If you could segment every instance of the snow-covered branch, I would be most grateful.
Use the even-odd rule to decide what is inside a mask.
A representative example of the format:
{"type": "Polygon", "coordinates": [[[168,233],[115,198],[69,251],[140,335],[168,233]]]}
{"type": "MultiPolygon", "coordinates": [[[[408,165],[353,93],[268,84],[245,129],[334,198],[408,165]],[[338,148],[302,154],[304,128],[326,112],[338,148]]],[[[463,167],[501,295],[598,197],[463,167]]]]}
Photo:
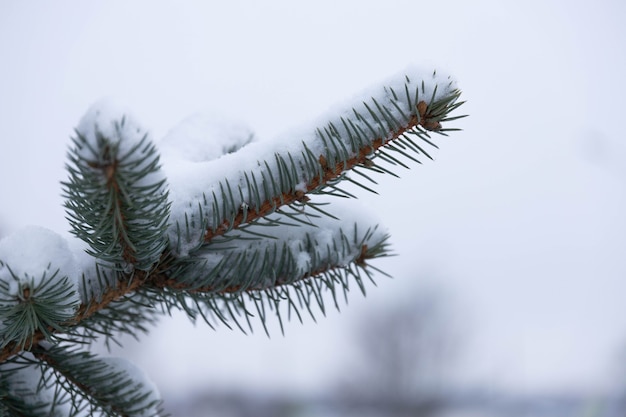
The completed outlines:
{"type": "MultiPolygon", "coordinates": [[[[216,160],[187,164],[186,168],[168,176],[173,197],[170,236],[175,251],[183,256],[210,242],[214,237],[223,235],[243,224],[250,223],[273,213],[281,207],[310,201],[307,194],[336,193],[340,181],[356,182],[345,174],[350,171],[388,173],[383,163],[406,165],[400,160],[419,162],[420,156],[431,157],[425,146],[436,147],[429,133],[444,134],[452,129],[443,128],[441,123],[455,119],[448,115],[463,103],[457,101],[461,93],[450,78],[434,73],[423,78],[418,73],[390,80],[384,87],[366,92],[359,98],[341,107],[309,128],[286,134],[270,142],[255,142],[216,160]]],[[[339,191],[344,196],[350,195],[339,191]]]]}
{"type": "MultiPolygon", "coordinates": [[[[213,142],[198,141],[186,127],[175,129],[158,147],[128,112],[103,101],[94,105],[80,121],[69,155],[68,180],[63,183],[68,221],[80,247],[42,228],[28,228],[0,241],[0,369],[0,388],[32,370],[18,371],[23,363],[37,365],[40,382],[33,394],[29,384],[25,392],[44,404],[64,404],[67,397],[78,414],[84,402],[90,411],[109,410],[107,415],[157,415],[158,395],[135,369],[115,359],[102,359],[70,346],[72,341],[86,345],[103,335],[107,341],[122,333],[137,335],[160,314],[175,309],[184,310],[193,321],[200,316],[212,326],[214,322],[240,325],[242,317],[251,328],[250,317],[257,316],[267,332],[266,320],[271,311],[282,325],[284,308],[300,318],[302,309],[313,315],[313,306],[325,313],[327,295],[338,308],[338,299],[356,284],[364,292],[364,283],[379,271],[371,261],[389,255],[389,236],[376,218],[363,209],[355,210],[349,184],[374,192],[376,174],[394,174],[393,169],[430,157],[428,147],[437,148],[434,137],[457,129],[447,127],[446,123],[464,116],[451,115],[460,105],[460,91],[449,77],[410,71],[342,106],[308,128],[286,134],[271,141],[256,141],[246,128],[225,133],[215,129],[213,142]],[[58,382],[51,400],[44,391],[51,379],[58,382]]],[[[0,406],[21,413],[25,407],[18,394],[0,395],[0,406]]]]}
{"type": "Polygon", "coordinates": [[[69,157],[71,163],[67,165],[69,179],[64,185],[68,218],[74,234],[89,245],[89,253],[101,261],[109,263],[122,270],[129,272],[134,269],[149,270],[161,256],[168,243],[164,235],[169,215],[169,207],[164,175],[160,169],[158,153],[148,134],[122,110],[103,100],[94,105],[80,121],[69,157]]]}

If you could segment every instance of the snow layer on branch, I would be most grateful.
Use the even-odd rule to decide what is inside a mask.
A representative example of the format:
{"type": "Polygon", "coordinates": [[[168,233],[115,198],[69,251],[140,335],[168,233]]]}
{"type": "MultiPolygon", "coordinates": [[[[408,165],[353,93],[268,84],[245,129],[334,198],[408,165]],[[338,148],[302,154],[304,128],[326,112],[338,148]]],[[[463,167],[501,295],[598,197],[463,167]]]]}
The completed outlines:
{"type": "MultiPolygon", "coordinates": [[[[82,137],[86,139],[88,146],[97,149],[99,144],[99,140],[103,137],[115,142],[120,142],[120,151],[129,149],[142,139],[145,133],[135,121],[129,110],[119,105],[110,99],[105,98],[96,102],[92,105],[81,119],[76,130],[82,137]],[[120,124],[124,119],[124,125],[120,124]],[[124,141],[119,141],[124,137],[124,141]]],[[[86,157],[92,156],[88,152],[88,148],[83,148],[84,153],[79,155],[86,157]]]]}
{"type": "Polygon", "coordinates": [[[170,159],[175,159],[192,162],[200,162],[214,160],[223,155],[235,152],[253,140],[253,134],[250,128],[238,122],[226,120],[222,117],[197,114],[187,118],[171,130],[159,143],[159,150],[170,159]]]}
{"type": "MultiPolygon", "coordinates": [[[[341,118],[354,118],[353,108],[366,118],[368,122],[373,122],[372,116],[363,103],[365,103],[372,108],[372,98],[376,99],[379,103],[387,105],[393,101],[405,112],[415,114],[415,109],[407,102],[405,86],[408,87],[413,104],[423,101],[427,104],[445,97],[458,88],[457,83],[449,74],[439,71],[426,70],[411,65],[403,71],[391,77],[372,84],[372,86],[356,94],[351,98],[343,102],[330,106],[327,112],[313,121],[312,127],[320,127],[330,122],[341,127],[341,118]],[[394,99],[391,89],[395,92],[398,98],[394,99]]],[[[392,105],[390,108],[396,117],[403,117],[396,107],[392,105]]]]}
{"type": "MultiPolygon", "coordinates": [[[[101,99],[92,105],[80,121],[76,131],[85,142],[76,152],[78,157],[85,160],[94,162],[93,167],[100,170],[113,163],[112,158],[122,159],[130,153],[148,137],[148,133],[140,125],[129,110],[109,99],[101,99]],[[116,151],[110,151],[112,147],[116,151]]],[[[150,185],[157,183],[165,179],[161,170],[153,170],[142,179],[141,184],[150,185]]],[[[152,160],[144,158],[142,162],[133,168],[137,173],[147,166],[152,160]]],[[[143,152],[133,152],[138,163],[143,156],[143,152]]],[[[135,161],[124,161],[126,165],[135,161]]],[[[102,178],[107,179],[106,175],[102,178]]]]}
{"type": "MultiPolygon", "coordinates": [[[[73,253],[68,247],[66,240],[59,235],[47,229],[36,226],[28,226],[0,240],[0,281],[7,283],[10,295],[17,295],[20,288],[27,287],[33,289],[41,286],[44,279],[55,280],[47,284],[54,288],[67,276],[72,283],[77,288],[77,279],[79,272],[73,253]]],[[[78,299],[78,295],[74,293],[73,297],[78,299]]]]}
{"type": "MultiPolygon", "coordinates": [[[[456,87],[450,77],[439,73],[425,72],[411,68],[406,71],[356,96],[350,101],[334,108],[326,115],[317,119],[312,125],[280,135],[275,140],[254,142],[233,153],[223,155],[217,159],[200,161],[186,151],[182,152],[172,145],[172,138],[167,138],[163,155],[163,168],[167,174],[172,204],[169,233],[172,249],[181,256],[185,256],[198,247],[206,230],[219,228],[224,221],[234,217],[240,209],[255,208],[260,204],[286,193],[302,190],[319,174],[318,158],[325,154],[325,159],[334,165],[353,157],[363,148],[377,139],[388,140],[395,129],[382,126],[379,122],[384,118],[403,125],[416,113],[416,106],[419,101],[431,102],[450,94],[456,87]],[[291,178],[280,180],[278,173],[285,161],[291,178]],[[355,146],[354,137],[358,137],[359,146],[355,146]],[[377,104],[385,108],[381,113],[377,104]],[[256,183],[256,187],[250,187],[250,183],[256,183]]],[[[198,134],[185,140],[185,147],[203,149],[209,140],[219,148],[224,141],[229,142],[228,135],[210,138],[198,134]]],[[[179,127],[176,132],[184,132],[186,127],[179,127]]]]}

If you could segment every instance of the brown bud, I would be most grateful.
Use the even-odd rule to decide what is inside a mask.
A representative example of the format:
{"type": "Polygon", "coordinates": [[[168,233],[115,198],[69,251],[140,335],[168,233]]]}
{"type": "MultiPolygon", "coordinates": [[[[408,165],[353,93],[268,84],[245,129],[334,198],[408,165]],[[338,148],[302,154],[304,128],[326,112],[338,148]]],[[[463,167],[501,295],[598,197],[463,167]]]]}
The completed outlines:
{"type": "Polygon", "coordinates": [[[426,113],[427,108],[427,104],[423,101],[420,101],[417,105],[417,109],[420,116],[421,117],[423,117],[426,113]]]}
{"type": "Polygon", "coordinates": [[[436,131],[441,129],[441,125],[438,121],[432,120],[425,120],[422,124],[425,129],[432,131],[436,131]]]}
{"type": "Polygon", "coordinates": [[[295,192],[296,200],[303,203],[309,201],[310,199],[305,193],[305,192],[301,190],[298,190],[295,192]]]}

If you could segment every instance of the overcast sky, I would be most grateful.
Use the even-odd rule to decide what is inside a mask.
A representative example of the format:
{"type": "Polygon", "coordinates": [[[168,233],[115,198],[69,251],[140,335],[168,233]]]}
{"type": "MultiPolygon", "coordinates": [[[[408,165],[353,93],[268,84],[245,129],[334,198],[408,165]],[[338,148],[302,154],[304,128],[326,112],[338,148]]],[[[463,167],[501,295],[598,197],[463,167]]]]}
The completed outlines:
{"type": "Polygon", "coordinates": [[[392,234],[397,257],[379,264],[396,279],[380,278],[379,288],[369,287],[366,300],[354,292],[347,308],[315,323],[290,323],[283,338],[278,332],[268,341],[260,327],[252,337],[169,319],[133,350],[142,349],[139,360],[145,368],[158,359],[161,366],[149,372],[164,391],[195,384],[290,388],[296,391],[319,390],[331,384],[339,366],[351,357],[343,334],[359,317],[409,293],[435,287],[448,297],[454,326],[462,330],[463,354],[454,380],[461,384],[530,391],[576,389],[599,390],[618,387],[618,358],[626,349],[626,218],[626,147],[622,125],[626,67],[626,6],[621,0],[575,1],[318,1],[305,4],[288,1],[175,2],[129,1],[0,1],[0,233],[7,234],[27,224],[37,224],[65,234],[67,228],[60,195],[69,136],[88,106],[101,97],[111,97],[129,107],[157,140],[184,118],[195,113],[217,113],[249,124],[260,138],[270,137],[315,118],[334,104],[413,64],[454,74],[468,103],[461,110],[471,116],[456,123],[465,130],[442,141],[434,161],[401,173],[402,179],[381,179],[380,196],[364,195],[361,202],[375,208],[392,234]]]}

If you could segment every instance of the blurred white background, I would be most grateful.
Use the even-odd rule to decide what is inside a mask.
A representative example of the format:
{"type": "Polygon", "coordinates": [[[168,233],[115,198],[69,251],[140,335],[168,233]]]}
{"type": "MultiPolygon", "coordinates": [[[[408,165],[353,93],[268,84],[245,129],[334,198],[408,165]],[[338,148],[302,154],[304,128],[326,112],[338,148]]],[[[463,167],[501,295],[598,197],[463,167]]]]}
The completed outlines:
{"type": "Polygon", "coordinates": [[[65,154],[75,125],[91,103],[106,95],[129,107],[157,141],[185,117],[197,113],[217,113],[249,124],[259,138],[270,137],[317,117],[331,106],[412,64],[448,72],[456,77],[467,101],[460,111],[471,116],[454,124],[465,130],[442,140],[434,161],[400,172],[402,179],[380,178],[379,196],[365,195],[353,203],[373,206],[389,228],[397,257],[376,264],[396,278],[379,277],[378,287],[369,285],[367,299],[354,291],[340,314],[332,310],[326,318],[287,325],[284,338],[276,326],[269,340],[259,325],[253,335],[199,325],[194,328],[183,318],[166,319],[147,336],[114,353],[134,356],[160,387],[166,399],[194,390],[234,388],[311,394],[330,391],[367,362],[359,362],[354,334],[365,318],[380,315],[400,300],[410,303],[425,293],[436,293],[447,318],[440,325],[455,346],[453,364],[439,371],[440,383],[447,387],[527,393],[576,392],[592,396],[625,389],[623,358],[626,350],[626,219],[626,146],[622,121],[626,88],[626,4],[619,0],[577,1],[343,1],[292,2],[112,1],[1,1],[0,10],[0,234],[5,235],[27,224],[37,224],[67,234],[59,182],[64,179],[65,154]]]}

